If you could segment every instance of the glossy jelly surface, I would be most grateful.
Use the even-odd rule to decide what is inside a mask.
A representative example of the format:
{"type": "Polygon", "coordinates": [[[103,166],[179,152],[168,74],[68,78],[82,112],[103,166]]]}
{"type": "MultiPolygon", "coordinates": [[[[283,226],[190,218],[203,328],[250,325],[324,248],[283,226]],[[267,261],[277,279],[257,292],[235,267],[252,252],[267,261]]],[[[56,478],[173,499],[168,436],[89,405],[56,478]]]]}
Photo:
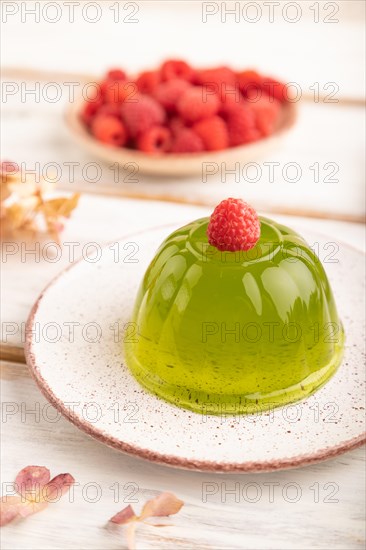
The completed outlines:
{"type": "Polygon", "coordinates": [[[256,247],[246,252],[221,252],[208,244],[206,233],[209,218],[203,218],[175,231],[163,242],[146,272],[137,296],[132,320],[136,328],[136,335],[125,340],[127,364],[139,382],[156,395],[179,406],[201,413],[214,414],[254,413],[290,403],[308,396],[328,380],[342,361],[344,334],[327,277],[320,261],[301,236],[289,228],[261,217],[261,235],[256,247]]]}

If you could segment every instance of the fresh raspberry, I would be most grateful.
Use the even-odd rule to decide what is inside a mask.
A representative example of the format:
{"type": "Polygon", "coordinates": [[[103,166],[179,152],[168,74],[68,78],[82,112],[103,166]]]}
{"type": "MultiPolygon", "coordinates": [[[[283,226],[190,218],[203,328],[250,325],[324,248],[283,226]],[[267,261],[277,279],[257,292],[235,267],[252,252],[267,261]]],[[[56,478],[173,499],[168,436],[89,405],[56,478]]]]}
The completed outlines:
{"type": "Polygon", "coordinates": [[[266,111],[258,111],[256,114],[256,127],[260,137],[267,137],[274,133],[275,129],[275,123],[269,118],[265,112],[266,111]]]}
{"type": "Polygon", "coordinates": [[[124,71],[118,68],[116,68],[108,71],[106,76],[106,80],[110,80],[114,81],[119,80],[125,80],[127,79],[126,74],[124,71]]]}
{"type": "Polygon", "coordinates": [[[249,98],[253,97],[257,97],[261,95],[263,78],[260,74],[255,71],[251,70],[246,70],[248,71],[243,71],[236,74],[236,78],[239,86],[244,96],[249,98]]]}
{"type": "Polygon", "coordinates": [[[225,84],[223,84],[220,89],[219,96],[220,102],[221,100],[220,108],[219,112],[225,115],[230,112],[234,109],[235,110],[238,106],[244,102],[244,99],[241,93],[238,85],[234,86],[230,86],[225,84]]]}
{"type": "Polygon", "coordinates": [[[229,146],[229,139],[227,127],[223,119],[217,116],[198,121],[193,127],[193,129],[202,140],[206,151],[212,151],[224,149],[229,146]]]}
{"type": "Polygon", "coordinates": [[[235,86],[236,79],[235,74],[230,68],[225,66],[215,68],[200,70],[196,72],[195,82],[203,86],[208,86],[212,85],[216,92],[218,92],[223,84],[230,86],[235,86]]]}
{"type": "Polygon", "coordinates": [[[174,112],[176,109],[177,103],[179,99],[182,95],[185,90],[190,86],[188,82],[184,80],[180,79],[172,79],[162,83],[157,86],[153,94],[153,97],[169,112],[174,112]]]}
{"type": "Polygon", "coordinates": [[[137,86],[134,83],[123,80],[106,80],[101,83],[101,88],[103,97],[106,103],[114,104],[121,104],[131,93],[133,86],[137,86]]]}
{"type": "Polygon", "coordinates": [[[154,91],[161,81],[161,75],[159,71],[144,71],[137,77],[136,82],[137,87],[140,93],[146,94],[150,94],[154,92],[154,91]]]}
{"type": "Polygon", "coordinates": [[[161,68],[162,80],[166,81],[177,78],[189,81],[191,82],[195,76],[195,72],[193,68],[184,61],[180,60],[167,60],[162,64],[161,68]]]}
{"type": "Polygon", "coordinates": [[[101,115],[108,115],[113,116],[121,120],[121,112],[120,105],[119,105],[115,103],[104,103],[98,110],[98,116],[101,115]]]}
{"type": "Polygon", "coordinates": [[[243,144],[247,144],[260,140],[262,136],[263,135],[258,127],[254,127],[252,128],[247,130],[245,141],[244,140],[243,144]]]}
{"type": "Polygon", "coordinates": [[[184,128],[179,132],[178,132],[173,143],[172,152],[177,153],[192,153],[199,152],[204,150],[204,145],[202,140],[192,129],[188,128],[184,128]]]}
{"type": "Polygon", "coordinates": [[[278,100],[269,98],[265,93],[256,101],[248,101],[247,104],[254,114],[255,118],[255,124],[262,136],[267,136],[273,133],[275,129],[279,119],[281,108],[280,102],[278,100]]]}
{"type": "Polygon", "coordinates": [[[98,98],[94,100],[89,100],[84,103],[82,110],[80,114],[81,119],[85,125],[90,126],[94,117],[95,117],[98,111],[101,107],[103,103],[101,98],[98,98]]]}
{"type": "Polygon", "coordinates": [[[254,113],[248,106],[241,105],[234,107],[225,115],[229,137],[229,146],[238,146],[260,138],[261,135],[255,126],[256,121],[254,113]]]}
{"type": "Polygon", "coordinates": [[[103,85],[104,81],[100,82],[92,82],[88,83],[85,100],[89,102],[98,102],[102,103],[103,101],[103,85]]]}
{"type": "Polygon", "coordinates": [[[108,94],[108,88],[112,87],[115,82],[114,80],[105,79],[98,83],[99,94],[104,101],[106,94],[107,92],[108,94]]]}
{"type": "Polygon", "coordinates": [[[91,130],[93,135],[100,141],[107,144],[117,146],[122,146],[126,143],[127,139],[127,135],[126,130],[122,122],[114,116],[110,115],[97,115],[94,119],[92,123],[91,130]]]}
{"type": "Polygon", "coordinates": [[[178,133],[187,127],[185,122],[181,117],[177,116],[173,116],[169,121],[169,127],[171,131],[173,136],[177,136],[178,133]]]}
{"type": "Polygon", "coordinates": [[[249,205],[241,199],[228,198],[220,203],[214,210],[210,218],[207,230],[208,242],[221,251],[237,251],[241,250],[245,251],[254,247],[260,236],[260,222],[256,211],[249,205]]]}
{"type": "Polygon", "coordinates": [[[235,71],[227,66],[196,70],[183,60],[169,59],[155,70],[143,71],[132,82],[121,68],[113,68],[107,72],[104,80],[97,84],[93,97],[88,97],[80,114],[81,120],[91,133],[97,132],[99,139],[112,143],[122,140],[125,147],[135,148],[140,147],[147,151],[198,152],[202,150],[214,151],[249,143],[271,134],[277,129],[281,114],[281,104],[290,101],[287,85],[270,77],[266,77],[253,70],[235,71]],[[125,131],[126,139],[109,132],[112,118],[121,123],[125,131]],[[166,136],[168,131],[171,141],[169,145],[166,136]],[[160,127],[150,133],[149,129],[160,127]]]}
{"type": "Polygon", "coordinates": [[[153,126],[145,132],[138,137],[137,142],[137,147],[138,149],[147,153],[161,153],[168,152],[171,147],[171,132],[167,128],[160,126],[153,126]]]}
{"type": "Polygon", "coordinates": [[[272,100],[273,98],[283,103],[288,101],[288,96],[287,85],[281,82],[269,77],[265,77],[262,81],[262,89],[272,100]]]}
{"type": "Polygon", "coordinates": [[[134,138],[150,129],[153,126],[159,126],[165,122],[165,112],[159,103],[149,96],[141,94],[135,97],[135,101],[122,103],[121,110],[122,119],[130,135],[134,138]]]}
{"type": "Polygon", "coordinates": [[[218,112],[220,105],[219,100],[216,94],[213,94],[201,87],[189,87],[181,96],[177,105],[177,110],[184,120],[189,122],[193,122],[213,116],[218,112]]]}

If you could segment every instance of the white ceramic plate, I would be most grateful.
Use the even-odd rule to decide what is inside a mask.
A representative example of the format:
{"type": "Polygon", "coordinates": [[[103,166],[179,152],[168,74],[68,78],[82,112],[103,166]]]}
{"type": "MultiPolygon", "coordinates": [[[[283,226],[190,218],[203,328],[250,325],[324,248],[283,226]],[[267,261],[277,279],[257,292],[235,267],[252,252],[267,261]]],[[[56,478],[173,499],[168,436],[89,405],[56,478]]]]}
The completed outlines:
{"type": "Polygon", "coordinates": [[[282,140],[295,123],[297,118],[297,103],[291,103],[285,104],[282,110],[282,114],[275,132],[267,138],[245,145],[229,148],[222,151],[199,153],[159,155],[151,155],[135,150],[104,145],[90,135],[80,119],[80,114],[84,100],[80,100],[69,104],[65,113],[65,121],[74,139],[82,146],[92,154],[105,161],[118,163],[122,166],[130,165],[137,166],[140,173],[145,173],[166,176],[170,175],[181,176],[202,174],[203,163],[217,163],[220,167],[222,162],[233,163],[239,161],[244,163],[251,162],[270,153],[280,145],[282,140]]]}
{"type": "Polygon", "coordinates": [[[98,261],[83,260],[64,272],[46,288],[34,306],[28,320],[26,354],[29,367],[43,393],[63,415],[85,432],[113,448],[154,461],[177,467],[222,472],[245,471],[266,471],[299,466],[326,459],[361,445],[365,441],[364,428],[365,381],[362,351],[364,347],[364,254],[340,243],[338,252],[332,254],[334,246],[325,246],[334,239],[304,233],[309,244],[318,243],[320,259],[324,260],[346,333],[346,349],[343,363],[335,375],[324,387],[309,398],[294,405],[257,415],[224,417],[200,415],[175,407],[146,392],[134,379],[125,365],[123,351],[124,326],[129,320],[138,285],[158,245],[175,227],[169,226],[133,235],[104,249],[98,261]]]}

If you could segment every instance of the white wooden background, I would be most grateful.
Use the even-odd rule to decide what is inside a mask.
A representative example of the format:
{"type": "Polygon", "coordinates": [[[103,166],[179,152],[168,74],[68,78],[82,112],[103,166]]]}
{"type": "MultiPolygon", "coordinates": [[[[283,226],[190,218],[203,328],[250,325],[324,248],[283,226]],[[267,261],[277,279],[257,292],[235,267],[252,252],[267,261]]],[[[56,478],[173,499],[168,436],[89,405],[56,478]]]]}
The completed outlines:
{"type": "MultiPolygon", "coordinates": [[[[75,501],[69,502],[67,495],[57,504],[17,525],[9,525],[0,531],[3,550],[48,549],[124,549],[123,539],[110,536],[103,527],[108,519],[127,504],[126,498],[132,488],[122,488],[128,483],[137,484],[138,489],[136,509],[148,498],[163,490],[172,491],[186,503],[179,514],[171,519],[174,526],[163,528],[144,528],[138,535],[137,549],[185,550],[300,549],[364,549],[364,451],[359,449],[317,466],[268,474],[244,475],[215,475],[173,470],[123,455],[92,440],[63,419],[53,424],[28,413],[22,420],[20,411],[2,424],[2,482],[12,481],[19,470],[26,464],[48,465],[52,473],[70,472],[80,484],[75,490],[75,501]],[[256,487],[247,486],[248,496],[235,503],[235,496],[223,492],[234,488],[238,482],[241,493],[247,484],[255,483],[263,494],[257,502],[247,502],[256,497],[256,487]],[[216,483],[220,487],[218,494],[202,502],[202,483],[216,483]],[[101,499],[94,503],[86,501],[95,498],[96,491],[86,485],[92,482],[100,486],[101,499]],[[114,494],[110,487],[116,483],[120,484],[120,503],[114,503],[114,494]],[[269,485],[275,483],[273,502],[269,502],[269,485]],[[339,491],[332,497],[338,502],[325,502],[337,486],[339,491]],[[300,496],[298,502],[285,502],[286,490],[290,500],[296,498],[296,490],[300,496]],[[319,484],[319,502],[315,502],[315,484],[319,484]],[[294,489],[286,484],[297,484],[294,489]]],[[[41,412],[46,403],[28,374],[25,366],[3,362],[2,367],[2,388],[4,401],[13,402],[31,411],[39,404],[41,412]]]]}
{"type": "MultiPolygon", "coordinates": [[[[171,2],[137,1],[136,24],[125,21],[131,8],[124,10],[122,1],[119,24],[113,23],[113,2],[103,1],[100,22],[88,23],[82,17],[83,0],[75,11],[74,22],[68,23],[68,10],[64,6],[59,23],[48,23],[41,15],[39,23],[33,23],[35,16],[22,17],[21,9],[3,25],[4,59],[3,79],[9,87],[15,86],[15,92],[8,91],[2,101],[4,131],[7,138],[3,146],[3,157],[24,161],[30,169],[38,162],[43,170],[49,162],[58,163],[61,186],[122,195],[144,195],[211,204],[229,195],[245,197],[264,210],[286,213],[316,213],[344,219],[362,219],[365,213],[365,183],[363,153],[365,146],[364,123],[364,84],[362,67],[365,63],[364,3],[358,0],[332,3],[316,2],[319,7],[319,22],[315,22],[314,3],[306,0],[299,3],[302,15],[297,23],[286,22],[297,14],[287,7],[288,2],[281,0],[274,13],[274,22],[270,23],[268,6],[258,1],[260,18],[257,23],[249,23],[241,16],[237,21],[222,11],[203,22],[202,3],[193,1],[171,2]],[[304,100],[299,102],[299,120],[283,147],[262,159],[255,159],[259,170],[239,164],[240,180],[236,182],[236,174],[228,174],[224,183],[219,175],[209,176],[205,183],[200,176],[179,180],[172,178],[153,178],[140,173],[132,179],[122,170],[115,183],[115,174],[108,164],[100,164],[101,175],[99,182],[92,183],[93,169],[85,176],[85,165],[96,160],[73,143],[63,121],[63,112],[70,96],[69,87],[61,85],[59,99],[53,103],[56,91],[47,87],[49,83],[79,82],[81,74],[100,76],[111,66],[120,65],[133,73],[141,69],[154,67],[164,59],[173,56],[183,57],[197,66],[214,65],[225,63],[238,68],[256,67],[264,73],[295,83],[300,87],[304,100]],[[327,96],[337,87],[337,91],[333,98],[339,103],[314,102],[314,86],[319,86],[320,96],[327,96]],[[269,168],[264,163],[277,163],[275,183],[270,182],[269,168]],[[65,162],[76,162],[74,183],[69,183],[69,169],[65,162]],[[296,182],[296,173],[288,163],[298,164],[300,177],[296,182]],[[339,11],[331,18],[339,22],[325,23],[336,7],[339,11]],[[320,171],[318,181],[313,172],[318,162],[320,171]],[[33,80],[27,81],[25,69],[32,72],[33,80]]],[[[246,18],[254,19],[255,13],[249,10],[246,18]]],[[[55,11],[51,10],[45,16],[55,18],[55,11]]],[[[228,8],[235,6],[235,2],[226,2],[228,8]]],[[[226,170],[236,169],[232,163],[226,170]]],[[[92,9],[88,17],[94,17],[92,9]]]]}
{"type": "MultiPolygon", "coordinates": [[[[81,168],[93,159],[71,143],[61,120],[66,98],[54,104],[27,97],[24,102],[18,93],[1,103],[4,126],[3,157],[33,163],[57,162],[63,169],[62,187],[106,194],[151,196],[214,204],[221,196],[242,195],[263,211],[303,211],[318,215],[358,219],[364,215],[363,130],[364,112],[359,100],[363,95],[364,2],[339,2],[339,24],[314,23],[309,7],[313,2],[302,2],[303,16],[297,24],[288,24],[279,16],[272,25],[264,16],[257,24],[228,21],[223,24],[217,17],[203,25],[200,2],[139,2],[139,24],[113,24],[112,2],[103,2],[103,17],[98,24],[85,23],[76,11],[75,23],[69,24],[64,16],[58,24],[22,22],[18,14],[3,25],[3,56],[6,60],[5,80],[11,81],[28,69],[59,74],[64,72],[101,74],[108,66],[121,64],[132,71],[153,65],[167,56],[182,56],[198,64],[230,63],[239,66],[254,66],[287,80],[298,81],[305,92],[315,83],[338,82],[340,99],[348,100],[336,105],[303,103],[299,123],[283,149],[264,161],[299,162],[305,176],[295,185],[278,178],[275,185],[263,179],[257,184],[213,181],[203,185],[200,179],[160,181],[140,175],[136,183],[125,182],[123,173],[116,185],[110,169],[104,165],[101,183],[93,184],[83,181],[81,168]],[[308,166],[334,161],[339,164],[339,183],[314,183],[308,166]],[[80,162],[74,185],[67,181],[64,162],[80,162]]],[[[168,528],[142,528],[138,535],[138,549],[302,549],[364,549],[364,511],[365,456],[362,448],[315,466],[271,474],[241,475],[217,475],[170,469],[117,453],[86,436],[62,418],[54,424],[45,418],[46,404],[23,364],[1,361],[2,419],[1,423],[2,483],[12,482],[17,472],[27,464],[47,465],[53,475],[69,471],[77,480],[74,503],[66,496],[59,503],[17,525],[10,525],[0,531],[1,545],[5,550],[53,549],[123,548],[123,539],[103,529],[108,518],[128,503],[129,482],[138,488],[136,508],[157,492],[170,489],[187,503],[168,528]],[[219,492],[203,503],[202,491],[203,483],[216,483],[219,492]],[[239,483],[240,502],[227,493],[239,483]],[[249,484],[255,483],[260,495],[258,502],[248,502],[255,495],[249,484]],[[114,494],[110,487],[119,484],[120,502],[113,502],[114,494]],[[295,494],[291,483],[301,492],[298,502],[288,502],[295,494]],[[93,503],[95,492],[89,482],[100,487],[100,498],[93,503]],[[273,502],[269,500],[269,485],[275,483],[273,502]],[[14,415],[3,415],[13,407],[14,415]],[[28,411],[40,410],[39,417],[28,411]],[[333,488],[338,490],[330,503],[333,488]]],[[[93,241],[102,245],[133,231],[165,223],[184,223],[210,210],[168,203],[130,200],[84,194],[62,237],[63,242],[79,242],[78,255],[84,244],[93,241]]],[[[70,260],[65,252],[56,264],[42,259],[38,262],[28,255],[24,263],[19,253],[2,260],[1,311],[2,323],[22,324],[39,292],[70,260]]],[[[365,245],[363,225],[329,220],[281,217],[284,222],[327,234],[362,249],[365,245]]],[[[7,338],[7,346],[22,346],[21,331],[7,338]]]]}

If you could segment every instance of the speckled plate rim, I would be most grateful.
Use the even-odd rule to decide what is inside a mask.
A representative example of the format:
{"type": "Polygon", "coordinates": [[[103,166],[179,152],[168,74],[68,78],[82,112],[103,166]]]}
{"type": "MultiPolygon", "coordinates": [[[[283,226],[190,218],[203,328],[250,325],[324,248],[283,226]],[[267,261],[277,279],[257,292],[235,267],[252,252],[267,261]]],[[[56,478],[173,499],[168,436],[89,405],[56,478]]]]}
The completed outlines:
{"type": "MultiPolygon", "coordinates": [[[[32,325],[40,305],[47,292],[70,270],[83,261],[81,258],[63,270],[49,282],[40,294],[33,306],[26,322],[25,356],[27,365],[32,376],[44,397],[69,421],[83,432],[107,446],[124,453],[166,466],[189,470],[217,473],[257,473],[298,468],[331,459],[339,455],[357,448],[366,443],[366,433],[345,441],[338,445],[321,449],[314,453],[302,454],[289,458],[264,461],[228,462],[219,462],[179,458],[173,455],[158,453],[149,449],[126,443],[82,420],[65,406],[62,400],[57,397],[41,374],[41,368],[37,365],[35,356],[32,350],[32,325]]],[[[124,235],[117,241],[122,241],[130,236],[140,235],[150,231],[166,228],[172,228],[174,224],[164,224],[124,235]]],[[[341,244],[364,257],[366,256],[364,252],[338,239],[337,243],[341,244]]]]}

